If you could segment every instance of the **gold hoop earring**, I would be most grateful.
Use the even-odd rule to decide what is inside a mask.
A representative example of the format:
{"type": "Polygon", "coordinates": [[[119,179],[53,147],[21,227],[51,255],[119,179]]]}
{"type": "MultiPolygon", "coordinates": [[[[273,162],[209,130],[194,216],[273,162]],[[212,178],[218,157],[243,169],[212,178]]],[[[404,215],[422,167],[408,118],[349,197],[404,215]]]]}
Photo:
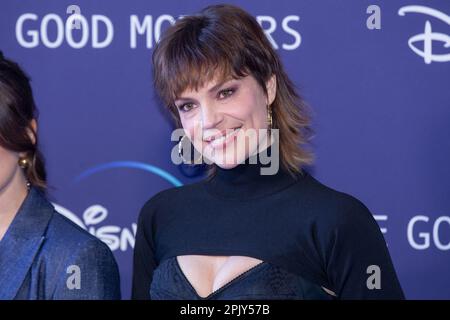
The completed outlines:
{"type": "Polygon", "coordinates": [[[268,104],[267,106],[267,118],[269,133],[272,128],[273,125],[272,112],[271,108],[268,104]]]}
{"type": "MultiPolygon", "coordinates": [[[[178,153],[179,157],[183,160],[184,163],[188,163],[190,164],[192,162],[187,162],[192,160],[190,158],[188,161],[183,157],[183,153],[182,151],[183,149],[182,142],[185,137],[187,137],[185,134],[181,139],[178,144],[178,153]]],[[[202,157],[202,155],[200,152],[200,157],[194,160],[194,164],[198,162],[202,157]]],[[[194,152],[195,154],[195,151],[194,152]]]]}
{"type": "Polygon", "coordinates": [[[24,158],[20,158],[18,162],[19,166],[23,169],[26,169],[27,168],[29,164],[28,159],[24,158]]]}

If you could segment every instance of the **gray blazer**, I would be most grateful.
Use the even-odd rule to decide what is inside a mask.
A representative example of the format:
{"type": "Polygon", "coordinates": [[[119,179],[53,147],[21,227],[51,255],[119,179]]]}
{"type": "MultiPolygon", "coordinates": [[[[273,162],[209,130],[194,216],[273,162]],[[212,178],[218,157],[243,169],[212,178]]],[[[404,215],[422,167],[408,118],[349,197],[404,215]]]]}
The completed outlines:
{"type": "Polygon", "coordinates": [[[119,273],[117,264],[112,253],[107,245],[55,211],[53,206],[37,188],[32,188],[0,243],[0,300],[11,299],[121,299],[119,273]]]}

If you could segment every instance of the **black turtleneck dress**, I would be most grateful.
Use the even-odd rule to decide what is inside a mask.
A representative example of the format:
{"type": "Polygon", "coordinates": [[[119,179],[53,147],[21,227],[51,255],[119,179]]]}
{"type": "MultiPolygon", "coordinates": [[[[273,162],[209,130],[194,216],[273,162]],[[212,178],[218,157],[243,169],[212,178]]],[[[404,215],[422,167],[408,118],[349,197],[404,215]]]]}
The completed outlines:
{"type": "Polygon", "coordinates": [[[191,300],[236,299],[405,299],[382,234],[377,223],[366,206],[355,197],[326,186],[314,178],[305,170],[293,177],[281,168],[276,175],[260,175],[261,163],[251,164],[247,161],[230,170],[217,167],[217,174],[211,179],[159,192],[144,205],[139,215],[134,254],[132,299],[187,299],[191,300]],[[263,262],[246,271],[206,297],[200,297],[182,271],[176,259],[177,255],[247,256],[259,259],[263,262]]]}

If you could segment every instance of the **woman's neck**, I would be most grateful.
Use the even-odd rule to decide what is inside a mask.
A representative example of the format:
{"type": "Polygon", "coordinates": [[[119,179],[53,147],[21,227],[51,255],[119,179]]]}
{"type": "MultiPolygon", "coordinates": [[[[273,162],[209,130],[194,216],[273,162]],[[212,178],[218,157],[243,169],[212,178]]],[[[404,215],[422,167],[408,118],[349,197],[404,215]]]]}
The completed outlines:
{"type": "Polygon", "coordinates": [[[12,179],[4,186],[0,190],[0,240],[2,239],[11,223],[16,215],[20,207],[25,199],[27,195],[27,189],[26,180],[20,168],[18,168],[14,174],[12,179]]]}
{"type": "Polygon", "coordinates": [[[261,160],[270,159],[272,152],[272,146],[268,146],[267,150],[262,150],[254,157],[252,162],[249,158],[244,162],[230,169],[224,169],[217,166],[215,174],[210,180],[205,182],[205,188],[211,193],[222,198],[233,199],[238,199],[245,200],[259,198],[278,192],[297,182],[301,175],[299,174],[294,177],[288,172],[280,166],[278,170],[273,174],[264,174],[264,170],[272,166],[261,160]],[[268,157],[263,157],[268,154],[268,157]]]}

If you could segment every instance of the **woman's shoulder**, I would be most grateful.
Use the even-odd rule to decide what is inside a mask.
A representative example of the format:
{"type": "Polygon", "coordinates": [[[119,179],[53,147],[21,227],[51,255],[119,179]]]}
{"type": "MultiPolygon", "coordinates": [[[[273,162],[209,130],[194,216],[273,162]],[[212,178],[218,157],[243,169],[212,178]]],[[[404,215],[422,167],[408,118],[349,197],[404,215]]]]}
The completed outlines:
{"type": "Polygon", "coordinates": [[[55,299],[120,299],[120,278],[118,266],[113,254],[108,245],[74,223],[70,220],[54,210],[45,235],[45,240],[39,254],[38,261],[45,262],[47,267],[45,271],[47,278],[46,286],[55,299]],[[81,290],[70,290],[64,285],[70,274],[74,274],[78,272],[83,272],[86,280],[87,278],[90,284],[84,286],[81,290]]]}
{"type": "Polygon", "coordinates": [[[49,201],[42,197],[39,207],[40,214],[48,220],[48,224],[44,233],[44,241],[39,253],[39,260],[48,261],[48,271],[58,273],[60,272],[59,268],[71,265],[76,265],[86,270],[90,270],[90,274],[109,274],[114,281],[118,276],[118,268],[113,254],[108,245],[58,212],[49,201]]]}
{"type": "Polygon", "coordinates": [[[202,185],[204,184],[204,180],[194,183],[170,188],[159,191],[155,194],[150,197],[144,204],[141,209],[140,214],[140,219],[149,217],[153,215],[157,212],[162,210],[167,211],[176,211],[176,207],[177,208],[184,205],[187,201],[192,201],[196,198],[204,196],[202,185]]]}
{"type": "Polygon", "coordinates": [[[89,245],[92,249],[103,250],[107,245],[96,237],[87,231],[76,224],[72,221],[61,214],[54,209],[53,211],[53,215],[49,223],[48,229],[46,235],[46,241],[57,241],[59,246],[64,245],[70,249],[81,246],[85,245],[89,245]]]}
{"type": "Polygon", "coordinates": [[[371,211],[361,199],[349,193],[337,190],[315,178],[310,177],[306,193],[309,204],[304,208],[312,208],[311,218],[307,220],[309,229],[306,236],[311,252],[310,257],[318,256],[317,265],[323,266],[334,292],[342,299],[403,299],[404,296],[396,275],[383,234],[371,211]],[[366,284],[370,268],[375,266],[383,271],[386,286],[381,290],[370,290],[366,284]]]}
{"type": "Polygon", "coordinates": [[[340,190],[325,183],[320,179],[313,176],[308,172],[301,191],[305,196],[299,198],[299,201],[306,201],[311,208],[315,219],[332,227],[336,227],[344,225],[348,223],[361,222],[372,224],[374,220],[372,213],[363,201],[357,196],[349,192],[340,190]]]}
{"type": "Polygon", "coordinates": [[[66,263],[73,263],[90,268],[94,265],[102,264],[105,269],[111,270],[115,270],[117,266],[114,256],[108,245],[64,216],[59,213],[55,210],[53,210],[52,218],[50,219],[47,230],[45,234],[45,240],[40,255],[50,261],[60,261],[66,263]]]}
{"type": "Polygon", "coordinates": [[[106,244],[58,212],[50,201],[45,193],[37,189],[33,188],[24,205],[23,211],[23,220],[27,222],[21,226],[22,230],[28,230],[27,225],[35,225],[34,230],[30,228],[29,232],[44,237],[45,241],[45,250],[50,250],[53,248],[58,251],[64,250],[71,252],[78,247],[88,244],[91,248],[105,249],[106,244]]]}

